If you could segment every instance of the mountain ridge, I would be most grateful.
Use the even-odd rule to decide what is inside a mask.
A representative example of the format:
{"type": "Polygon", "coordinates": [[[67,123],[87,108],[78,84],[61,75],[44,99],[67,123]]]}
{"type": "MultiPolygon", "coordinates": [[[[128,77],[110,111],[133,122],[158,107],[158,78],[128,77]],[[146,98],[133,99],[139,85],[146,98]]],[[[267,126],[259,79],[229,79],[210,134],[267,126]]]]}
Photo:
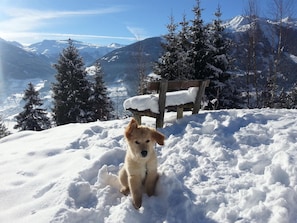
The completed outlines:
{"type": "MultiPolygon", "coordinates": [[[[140,69],[144,70],[146,75],[152,72],[153,65],[158,59],[162,52],[161,42],[163,41],[162,37],[152,37],[126,46],[120,45],[106,46],[102,46],[74,41],[85,62],[86,66],[92,66],[96,61],[101,63],[104,73],[104,79],[109,89],[113,92],[113,96],[117,102],[117,107],[122,107],[120,104],[125,98],[136,94],[138,77],[140,69]],[[120,97],[118,92],[120,87],[123,91],[120,97]],[[97,51],[102,48],[102,53],[97,51]]],[[[61,41],[45,40],[39,43],[32,44],[28,47],[21,48],[18,43],[0,39],[1,49],[3,49],[9,45],[9,49],[0,51],[0,56],[2,64],[2,76],[0,76],[4,87],[0,92],[0,102],[4,100],[9,96],[17,93],[21,94],[32,79],[35,84],[46,81],[41,91],[46,95],[50,89],[50,83],[54,81],[54,76],[55,72],[51,65],[56,62],[59,54],[63,48],[67,46],[67,40],[62,41],[65,45],[61,45],[61,41]],[[57,45],[51,49],[45,48],[47,44],[57,45]],[[14,84],[18,81],[18,85],[14,84]]],[[[231,51],[231,55],[234,59],[233,68],[232,73],[235,75],[237,88],[244,91],[246,84],[246,54],[248,35],[251,24],[247,16],[237,16],[229,20],[223,22],[225,29],[225,35],[232,40],[233,44],[231,51]]],[[[259,26],[258,35],[256,46],[258,53],[256,57],[259,73],[259,84],[265,84],[266,79],[270,74],[270,66],[273,61],[272,54],[275,49],[275,44],[278,40],[277,33],[280,23],[264,18],[257,18],[259,26]]],[[[297,19],[287,18],[282,21],[282,24],[286,30],[286,41],[283,49],[286,53],[283,54],[280,66],[280,70],[286,79],[282,85],[286,91],[296,82],[295,72],[297,64],[297,19]]],[[[4,111],[0,104],[0,112],[4,111]]]]}

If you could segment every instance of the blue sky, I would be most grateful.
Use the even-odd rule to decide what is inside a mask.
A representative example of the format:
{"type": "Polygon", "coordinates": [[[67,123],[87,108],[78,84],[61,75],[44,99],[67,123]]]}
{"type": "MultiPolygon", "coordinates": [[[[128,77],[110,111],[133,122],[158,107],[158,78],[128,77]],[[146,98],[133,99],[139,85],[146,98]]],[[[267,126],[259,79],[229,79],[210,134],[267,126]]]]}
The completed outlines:
{"type": "MultiPolygon", "coordinates": [[[[192,10],[197,1],[193,0],[149,0],[145,1],[137,0],[12,0],[0,0],[0,37],[6,40],[15,41],[25,44],[35,43],[47,39],[66,39],[70,38],[91,43],[103,45],[114,43],[129,44],[141,39],[166,34],[167,30],[166,26],[169,22],[170,15],[173,15],[176,22],[180,22],[184,13],[189,20],[193,15],[192,10]]],[[[229,19],[237,15],[243,14],[246,7],[247,0],[201,0],[201,8],[203,8],[202,17],[205,22],[210,22],[214,17],[213,15],[219,3],[223,14],[222,19],[229,19]]],[[[260,0],[261,4],[269,0],[260,0]]]]}

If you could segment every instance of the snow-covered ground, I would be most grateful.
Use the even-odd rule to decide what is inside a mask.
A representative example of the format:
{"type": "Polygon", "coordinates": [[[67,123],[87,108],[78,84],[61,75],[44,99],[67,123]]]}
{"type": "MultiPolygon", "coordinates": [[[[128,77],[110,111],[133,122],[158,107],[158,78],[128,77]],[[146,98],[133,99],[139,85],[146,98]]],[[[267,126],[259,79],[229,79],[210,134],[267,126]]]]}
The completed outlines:
{"type": "MultiPolygon", "coordinates": [[[[175,122],[174,118],[175,114],[167,114],[165,127],[160,130],[167,137],[165,146],[156,146],[159,163],[160,178],[157,185],[157,196],[151,197],[144,196],[142,208],[138,211],[132,206],[130,196],[126,197],[119,193],[119,184],[117,178],[117,173],[124,160],[125,146],[123,131],[130,119],[82,124],[70,124],[39,132],[26,131],[17,133],[0,140],[0,222],[18,223],[29,222],[47,223],[52,222],[86,223],[97,222],[134,222],[149,223],[200,222],[205,223],[226,222],[251,223],[249,222],[290,223],[297,223],[297,110],[273,110],[265,109],[263,110],[250,110],[202,111],[198,115],[188,116],[175,122]]],[[[154,119],[146,118],[145,124],[153,126],[154,119]]]]}

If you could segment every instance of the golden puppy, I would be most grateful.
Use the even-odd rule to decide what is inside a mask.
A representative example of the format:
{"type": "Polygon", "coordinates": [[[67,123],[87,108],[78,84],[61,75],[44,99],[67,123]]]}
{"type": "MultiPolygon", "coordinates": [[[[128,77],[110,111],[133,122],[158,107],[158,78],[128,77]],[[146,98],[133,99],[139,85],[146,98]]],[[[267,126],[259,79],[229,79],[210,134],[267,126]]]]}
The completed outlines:
{"type": "Polygon", "coordinates": [[[145,126],[138,125],[135,119],[132,119],[128,125],[125,131],[125,136],[128,146],[126,153],[125,162],[123,167],[119,173],[119,178],[121,185],[121,193],[127,196],[129,192],[131,193],[133,204],[136,209],[140,208],[142,203],[142,196],[143,190],[150,196],[154,195],[155,191],[155,187],[158,179],[157,166],[157,159],[155,151],[154,146],[156,142],[160,145],[164,145],[165,136],[153,129],[145,126]]]}

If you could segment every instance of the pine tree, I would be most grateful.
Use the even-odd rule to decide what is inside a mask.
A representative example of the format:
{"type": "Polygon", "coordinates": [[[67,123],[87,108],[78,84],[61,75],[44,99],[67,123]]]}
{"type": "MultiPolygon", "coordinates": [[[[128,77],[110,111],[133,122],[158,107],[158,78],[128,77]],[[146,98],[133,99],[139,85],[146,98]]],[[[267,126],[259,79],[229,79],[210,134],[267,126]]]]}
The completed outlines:
{"type": "Polygon", "coordinates": [[[43,105],[42,101],[39,97],[39,92],[35,90],[33,84],[29,82],[28,87],[25,91],[23,99],[25,101],[24,110],[16,116],[16,119],[17,123],[14,127],[15,129],[26,130],[40,131],[42,130],[49,129],[51,126],[50,121],[47,115],[46,109],[39,108],[43,105]]]}
{"type": "Polygon", "coordinates": [[[200,1],[196,0],[197,4],[193,9],[194,15],[194,19],[192,20],[192,24],[190,28],[190,32],[191,34],[190,38],[191,42],[191,50],[189,51],[189,55],[192,59],[191,63],[193,67],[193,75],[190,75],[195,79],[207,79],[209,74],[208,68],[209,54],[209,50],[207,44],[207,39],[205,27],[202,20],[201,15],[200,1]]]}
{"type": "Polygon", "coordinates": [[[95,83],[93,84],[91,98],[90,96],[90,100],[92,107],[92,120],[94,121],[99,120],[104,121],[109,120],[113,117],[111,113],[113,109],[112,107],[112,103],[109,97],[108,96],[107,89],[103,80],[103,72],[100,63],[96,63],[95,66],[95,83]]]}
{"type": "Polygon", "coordinates": [[[268,78],[267,81],[267,82],[261,95],[263,106],[264,107],[270,108],[274,108],[275,101],[274,96],[274,80],[273,82],[272,78],[268,78]]]}
{"type": "Polygon", "coordinates": [[[68,47],[63,50],[59,57],[57,64],[52,65],[57,70],[56,79],[56,83],[53,83],[52,87],[54,103],[53,112],[53,117],[57,125],[61,125],[71,123],[84,123],[92,120],[91,115],[91,108],[89,100],[90,96],[90,85],[87,79],[83,59],[79,54],[78,49],[74,46],[73,41],[69,39],[69,43],[68,47]]]}
{"type": "Polygon", "coordinates": [[[210,86],[206,89],[206,93],[209,101],[209,106],[206,107],[209,109],[236,108],[240,106],[234,102],[239,101],[238,97],[239,93],[236,88],[231,87],[234,84],[230,79],[231,76],[227,72],[231,58],[228,54],[228,50],[231,42],[224,37],[224,29],[221,18],[222,14],[221,11],[220,6],[218,6],[213,23],[207,27],[208,40],[207,42],[209,50],[208,65],[209,74],[208,79],[210,79],[210,86]],[[214,101],[217,103],[212,104],[214,101]]]}
{"type": "Polygon", "coordinates": [[[297,83],[295,83],[292,88],[290,92],[289,91],[288,100],[289,108],[294,109],[296,109],[297,107],[297,83]]]}
{"type": "Polygon", "coordinates": [[[276,102],[275,108],[285,108],[289,109],[292,103],[291,104],[290,95],[283,89],[282,89],[278,98],[277,103],[276,102]]]}
{"type": "Polygon", "coordinates": [[[176,32],[178,25],[174,23],[174,19],[171,15],[170,20],[170,24],[167,25],[168,32],[169,33],[164,36],[165,40],[165,41],[162,45],[164,52],[163,54],[157,63],[154,68],[154,72],[164,78],[168,80],[172,80],[181,79],[181,78],[178,65],[178,61],[179,57],[178,58],[177,43],[177,36],[176,32]]]}
{"type": "Polygon", "coordinates": [[[4,124],[2,120],[2,118],[0,115],[0,139],[4,137],[9,135],[10,133],[4,124]]]}
{"type": "Polygon", "coordinates": [[[184,14],[182,22],[180,22],[181,29],[178,34],[177,36],[178,40],[177,46],[178,56],[178,67],[180,75],[182,78],[180,79],[193,79],[193,68],[191,65],[190,51],[191,47],[190,38],[190,28],[189,23],[186,19],[186,17],[184,14]]]}
{"type": "Polygon", "coordinates": [[[221,18],[222,14],[219,6],[217,10],[215,13],[216,18],[213,20],[213,24],[209,26],[208,27],[208,35],[210,54],[210,63],[211,65],[210,70],[212,74],[212,77],[219,79],[224,72],[226,72],[229,66],[229,60],[227,53],[230,44],[229,41],[224,38],[223,34],[225,29],[223,27],[221,18]]]}

